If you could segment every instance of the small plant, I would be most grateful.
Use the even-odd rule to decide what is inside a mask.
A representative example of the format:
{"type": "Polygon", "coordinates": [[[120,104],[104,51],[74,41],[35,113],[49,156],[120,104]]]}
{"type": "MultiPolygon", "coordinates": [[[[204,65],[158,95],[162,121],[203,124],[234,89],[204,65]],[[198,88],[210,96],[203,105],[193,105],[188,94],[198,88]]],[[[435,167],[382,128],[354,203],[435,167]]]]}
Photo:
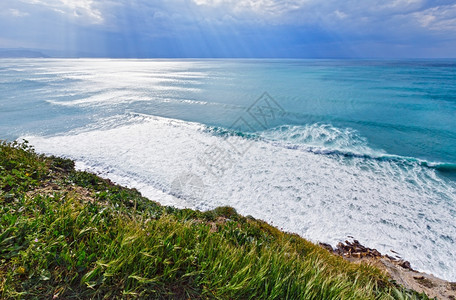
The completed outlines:
{"type": "Polygon", "coordinates": [[[68,172],[74,171],[75,164],[73,160],[58,157],[52,156],[48,158],[51,162],[51,168],[55,170],[59,170],[63,171],[68,172]]]}
{"type": "Polygon", "coordinates": [[[12,143],[0,142],[0,172],[2,193],[0,199],[0,299],[96,299],[100,298],[181,299],[426,299],[425,295],[420,295],[395,286],[377,269],[371,266],[350,263],[295,235],[284,233],[262,221],[241,217],[232,207],[221,207],[209,212],[164,207],[141,196],[138,191],[117,186],[90,173],[74,171],[74,163],[68,160],[37,155],[26,143],[12,143]]]}
{"type": "Polygon", "coordinates": [[[48,171],[45,160],[40,156],[35,153],[33,148],[29,145],[27,141],[19,142],[16,141],[11,143],[0,141],[0,188],[4,194],[5,193],[13,194],[30,190],[40,184],[40,180],[46,176],[48,171]]]}

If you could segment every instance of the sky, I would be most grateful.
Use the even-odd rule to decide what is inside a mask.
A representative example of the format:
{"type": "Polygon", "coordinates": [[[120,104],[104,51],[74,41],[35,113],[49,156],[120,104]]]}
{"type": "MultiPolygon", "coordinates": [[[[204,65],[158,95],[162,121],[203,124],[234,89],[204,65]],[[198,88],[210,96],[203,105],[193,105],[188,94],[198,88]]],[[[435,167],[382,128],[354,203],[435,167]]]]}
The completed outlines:
{"type": "Polygon", "coordinates": [[[108,0],[0,0],[0,48],[21,48],[40,49],[52,55],[70,57],[96,57],[159,58],[173,57],[192,58],[406,58],[456,58],[456,0],[348,0],[342,1],[328,0],[108,0]]]}

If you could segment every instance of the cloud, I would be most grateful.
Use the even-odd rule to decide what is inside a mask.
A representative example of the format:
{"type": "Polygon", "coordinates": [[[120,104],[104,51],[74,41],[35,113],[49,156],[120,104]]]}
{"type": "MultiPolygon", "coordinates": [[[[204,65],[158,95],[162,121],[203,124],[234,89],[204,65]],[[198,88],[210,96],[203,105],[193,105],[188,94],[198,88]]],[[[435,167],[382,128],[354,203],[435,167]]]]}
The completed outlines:
{"type": "MultiPolygon", "coordinates": [[[[389,28],[388,22],[396,23],[399,19],[406,25],[420,19],[421,27],[439,31],[453,30],[455,3],[450,0],[382,0],[348,0],[344,1],[334,0],[288,0],[284,1],[276,0],[190,0],[198,7],[218,20],[222,17],[230,17],[241,22],[268,24],[307,25],[315,25],[337,31],[345,28],[365,30],[367,28],[378,30],[382,28],[389,28]]],[[[395,31],[401,28],[394,27],[395,31]]]]}
{"type": "Polygon", "coordinates": [[[203,6],[214,7],[218,8],[223,7],[228,9],[235,13],[241,13],[250,12],[262,15],[282,15],[290,11],[298,9],[304,5],[309,0],[290,0],[286,1],[268,0],[201,0],[193,0],[193,2],[199,6],[203,6]]]}
{"type": "Polygon", "coordinates": [[[448,31],[456,33],[456,4],[452,4],[454,5],[449,5],[433,7],[419,12],[414,13],[413,16],[422,27],[427,28],[433,31],[448,31]]]}
{"type": "Polygon", "coordinates": [[[252,55],[263,49],[268,49],[267,55],[273,56],[283,49],[283,57],[290,53],[304,56],[311,50],[317,52],[331,48],[331,56],[343,55],[351,49],[360,50],[359,55],[371,55],[366,49],[372,48],[379,49],[387,55],[394,56],[394,49],[423,49],[426,43],[432,42],[434,54],[438,52],[438,47],[456,50],[456,4],[453,0],[260,0],[46,0],[0,0],[0,38],[14,40],[20,43],[34,41],[35,44],[58,45],[65,48],[84,48],[82,52],[97,51],[107,53],[116,49],[124,49],[122,53],[153,53],[153,49],[161,49],[161,54],[191,51],[191,56],[198,56],[199,51],[205,55],[223,55],[237,52],[252,55]]]}
{"type": "Polygon", "coordinates": [[[20,11],[21,10],[15,9],[9,9],[9,14],[15,17],[24,17],[29,15],[29,13],[20,11]]]}
{"type": "Polygon", "coordinates": [[[104,19],[102,14],[99,9],[96,8],[96,2],[93,0],[19,0],[28,4],[35,5],[51,9],[56,12],[66,16],[71,19],[80,20],[94,24],[98,24],[103,23],[104,19]]]}

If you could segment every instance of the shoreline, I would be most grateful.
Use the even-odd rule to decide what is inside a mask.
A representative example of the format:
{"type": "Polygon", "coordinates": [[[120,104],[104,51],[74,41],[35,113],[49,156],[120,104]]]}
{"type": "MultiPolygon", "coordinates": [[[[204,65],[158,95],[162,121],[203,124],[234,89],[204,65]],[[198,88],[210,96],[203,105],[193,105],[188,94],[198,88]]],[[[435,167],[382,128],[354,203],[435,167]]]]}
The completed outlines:
{"type": "MultiPolygon", "coordinates": [[[[363,249],[367,249],[370,255],[363,255],[364,251],[359,252],[354,245],[350,245],[351,241],[339,242],[335,246],[317,239],[310,239],[301,235],[294,231],[285,229],[281,226],[277,226],[270,221],[261,220],[267,223],[281,231],[298,235],[305,239],[317,244],[332,253],[353,262],[363,261],[371,263],[386,271],[399,282],[403,281],[400,277],[401,274],[407,276],[406,272],[408,271],[428,277],[433,281],[436,281],[437,290],[441,290],[435,295],[440,295],[447,292],[456,299],[456,288],[451,288],[456,282],[438,277],[429,272],[421,271],[414,269],[410,262],[396,254],[396,258],[390,255],[381,253],[378,249],[368,247],[360,244],[358,240],[351,236],[346,237],[356,242],[363,249]],[[390,264],[402,269],[397,272],[393,272],[390,264]],[[406,265],[401,266],[402,262],[406,265]]],[[[76,162],[76,169],[79,171],[92,173],[117,185],[125,186],[133,189],[137,189],[142,193],[141,188],[137,186],[122,183],[118,175],[116,180],[109,176],[110,172],[105,172],[101,169],[92,167],[81,162],[76,162]]],[[[419,291],[429,291],[434,295],[434,288],[430,288],[425,285],[419,285],[419,279],[415,280],[411,279],[404,282],[404,286],[416,287],[419,291]]],[[[179,209],[184,209],[199,210],[196,208],[183,205],[169,204],[158,202],[163,205],[175,207],[179,209]]],[[[165,194],[163,191],[152,187],[154,193],[149,192],[149,194],[165,194]]],[[[168,197],[178,199],[173,195],[165,195],[168,197]]],[[[147,197],[151,202],[151,196],[147,195],[143,197],[147,197]]],[[[393,253],[398,254],[395,250],[389,250],[393,253]]]]}
{"type": "MultiPolygon", "coordinates": [[[[419,167],[364,160],[308,153],[260,141],[252,142],[250,150],[246,155],[235,160],[236,166],[229,169],[223,177],[210,175],[209,170],[205,164],[213,162],[206,158],[206,152],[222,147],[231,148],[218,134],[202,132],[185,121],[155,117],[145,120],[127,117],[124,124],[122,115],[115,126],[110,126],[73,132],[55,136],[28,136],[39,152],[65,156],[109,172],[106,176],[123,185],[133,186],[150,198],[163,204],[205,210],[225,205],[231,205],[244,215],[252,215],[287,231],[298,233],[314,242],[323,241],[334,246],[349,235],[353,235],[363,243],[384,253],[394,256],[389,249],[400,249],[401,255],[410,260],[417,269],[450,280],[456,280],[456,263],[452,242],[455,238],[453,211],[454,205],[452,189],[456,186],[439,180],[433,180],[434,170],[419,167]],[[149,195],[154,192],[149,187],[171,194],[183,197],[176,202],[161,195],[149,195]],[[185,180],[195,179],[195,189],[184,185],[185,180]],[[182,181],[182,189],[173,188],[177,181],[182,181]],[[389,168],[394,168],[398,173],[391,173],[389,168]]],[[[248,140],[238,137],[228,137],[230,143],[239,145],[248,140]]]]}
{"type": "Polygon", "coordinates": [[[420,293],[424,293],[431,298],[456,300],[456,282],[451,282],[437,277],[433,275],[418,271],[412,268],[411,263],[401,258],[395,258],[386,254],[385,256],[375,249],[366,247],[360,244],[358,240],[353,239],[353,241],[346,240],[345,243],[339,243],[334,249],[331,245],[324,243],[319,243],[319,245],[335,255],[337,255],[349,261],[359,263],[366,263],[371,264],[383,270],[397,283],[409,289],[415,290],[420,293]]]}
{"type": "MultiPolygon", "coordinates": [[[[344,286],[340,293],[375,295],[381,293],[403,294],[405,298],[412,297],[426,299],[422,293],[427,291],[431,297],[433,290],[420,290],[420,286],[410,286],[406,280],[399,281],[400,277],[395,277],[394,271],[405,273],[400,268],[406,269],[410,267],[405,261],[398,264],[390,263],[390,268],[379,264],[386,256],[382,256],[378,251],[364,247],[356,241],[338,245],[335,250],[327,244],[316,245],[295,234],[284,232],[260,220],[239,215],[233,208],[223,207],[210,211],[204,212],[188,209],[178,209],[171,207],[165,207],[149,199],[142,197],[137,190],[119,186],[107,179],[103,179],[94,174],[76,171],[72,160],[35,154],[26,144],[10,144],[2,142],[0,156],[0,177],[1,181],[0,200],[7,209],[6,213],[34,222],[50,212],[38,207],[38,212],[32,219],[30,214],[22,214],[23,208],[27,212],[32,208],[20,203],[42,203],[46,206],[54,205],[58,207],[69,201],[78,203],[65,208],[69,211],[63,217],[71,219],[74,214],[72,206],[81,207],[80,215],[89,207],[99,207],[103,212],[106,208],[127,221],[131,219],[131,226],[146,221],[141,227],[151,222],[167,222],[171,219],[175,227],[187,226],[205,231],[208,236],[221,237],[221,241],[234,238],[236,242],[230,251],[241,251],[245,247],[261,247],[254,251],[272,251],[269,255],[280,255],[281,264],[292,266],[302,264],[311,269],[312,276],[316,276],[314,286],[323,295],[328,292],[324,283],[318,280],[329,280],[329,285],[344,286]],[[7,208],[18,202],[18,209],[7,208]],[[327,274],[320,278],[320,272],[327,274]],[[384,277],[387,272],[389,280],[384,277]],[[268,247],[259,246],[264,244],[268,247]]],[[[8,260],[0,260],[0,274],[6,273],[6,278],[17,278],[12,281],[0,282],[0,295],[6,295],[12,291],[20,292],[21,287],[16,286],[16,282],[35,278],[33,274],[34,264],[27,266],[30,262],[24,261],[25,266],[14,265],[8,260]]],[[[32,238],[47,227],[43,227],[27,234],[32,240],[18,247],[32,247],[33,251],[48,248],[47,240],[57,233],[51,231],[52,236],[32,238]],[[36,248],[33,244],[40,242],[41,247],[36,248]]],[[[413,273],[421,286],[430,284],[428,277],[409,269],[413,273]]],[[[48,278],[41,284],[43,288],[49,288],[47,282],[57,270],[48,270],[45,277],[41,274],[39,278],[48,278]]],[[[78,239],[82,232],[87,232],[97,239],[97,234],[92,235],[93,227],[87,227],[75,235],[74,239],[78,239]]],[[[435,294],[444,299],[454,299],[453,294],[435,294]]],[[[295,285],[301,276],[298,272],[289,284],[295,285]]],[[[60,286],[55,298],[66,295],[60,286]]],[[[440,280],[451,288],[456,288],[456,284],[440,280]]],[[[136,285],[142,286],[147,281],[137,280],[136,285]]],[[[53,212],[44,219],[56,217],[53,212]]],[[[255,263],[248,268],[258,268],[255,263]]],[[[92,254],[103,256],[105,252],[92,254]]],[[[250,251],[241,256],[252,255],[250,251]]],[[[270,268],[269,262],[263,268],[270,268]]],[[[21,251],[13,255],[20,256],[21,251]]],[[[129,250],[125,255],[132,255],[129,250]]],[[[141,233],[146,237],[150,234],[141,233]]],[[[298,284],[297,289],[303,289],[298,284]]],[[[334,299],[340,297],[334,294],[334,299]]],[[[145,293],[151,292],[146,288],[145,293]]],[[[51,261],[56,260],[50,256],[51,261]]]]}
{"type": "MultiPolygon", "coordinates": [[[[408,289],[416,291],[419,293],[424,293],[431,298],[456,300],[456,282],[452,282],[435,276],[431,274],[413,269],[410,262],[398,256],[394,257],[387,254],[381,254],[378,250],[361,245],[358,240],[350,236],[353,241],[351,242],[347,240],[344,243],[340,242],[334,247],[329,244],[322,242],[315,243],[331,253],[351,262],[360,263],[366,263],[377,267],[387,273],[392,280],[408,289]]],[[[85,165],[77,170],[92,173],[111,182],[111,180],[107,174],[99,170],[95,171],[90,167],[85,165]]],[[[192,209],[194,208],[182,207],[178,209],[192,209]]],[[[121,184],[114,180],[113,184],[121,184]]],[[[281,231],[288,232],[283,230],[271,225],[281,231]]],[[[150,197],[146,196],[151,202],[150,197]]],[[[298,234],[292,232],[290,234],[298,234]]]]}

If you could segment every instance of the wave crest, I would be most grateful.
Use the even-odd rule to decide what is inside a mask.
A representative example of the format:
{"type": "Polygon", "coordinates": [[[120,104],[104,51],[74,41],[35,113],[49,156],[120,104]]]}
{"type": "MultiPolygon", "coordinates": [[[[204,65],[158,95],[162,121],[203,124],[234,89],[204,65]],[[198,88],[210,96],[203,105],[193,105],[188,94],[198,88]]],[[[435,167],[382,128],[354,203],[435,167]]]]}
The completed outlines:
{"type": "Polygon", "coordinates": [[[323,151],[336,151],[346,153],[351,153],[361,155],[374,155],[378,156],[385,153],[383,150],[375,150],[368,146],[368,142],[366,138],[360,135],[356,130],[349,128],[338,128],[328,124],[315,123],[302,126],[284,125],[268,130],[262,132],[258,135],[268,140],[277,141],[298,145],[304,145],[310,148],[317,148],[323,151]]]}

